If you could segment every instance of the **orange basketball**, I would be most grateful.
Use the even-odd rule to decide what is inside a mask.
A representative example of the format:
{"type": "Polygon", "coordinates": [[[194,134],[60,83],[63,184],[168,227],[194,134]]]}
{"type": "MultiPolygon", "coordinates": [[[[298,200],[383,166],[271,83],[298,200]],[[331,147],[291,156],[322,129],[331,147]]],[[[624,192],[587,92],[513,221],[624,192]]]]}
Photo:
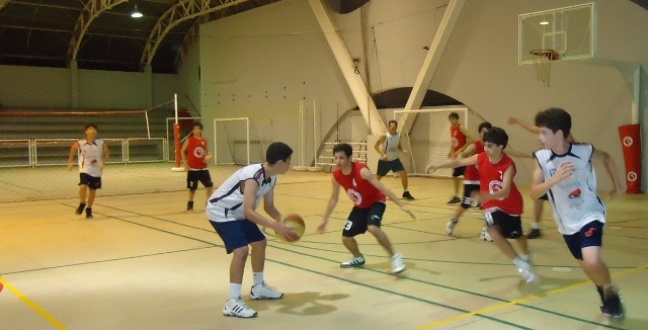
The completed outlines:
{"type": "Polygon", "coordinates": [[[290,214],[286,216],[282,221],[286,226],[291,228],[297,233],[298,237],[297,239],[288,241],[282,236],[276,233],[276,237],[283,241],[291,243],[299,240],[303,235],[305,231],[305,223],[302,217],[297,214],[290,214]]]}

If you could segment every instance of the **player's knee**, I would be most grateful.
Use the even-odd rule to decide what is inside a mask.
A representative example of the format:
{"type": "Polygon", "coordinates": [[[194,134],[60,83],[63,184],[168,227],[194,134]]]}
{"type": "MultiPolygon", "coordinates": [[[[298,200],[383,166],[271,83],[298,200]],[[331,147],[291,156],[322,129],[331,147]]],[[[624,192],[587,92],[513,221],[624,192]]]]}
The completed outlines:
{"type": "Polygon", "coordinates": [[[237,259],[245,260],[247,257],[249,253],[249,248],[248,246],[244,246],[233,250],[233,257],[237,259]]]}
{"type": "Polygon", "coordinates": [[[213,182],[209,182],[203,185],[207,188],[212,188],[213,186],[213,182]]]}
{"type": "Polygon", "coordinates": [[[367,232],[368,230],[371,234],[375,235],[381,232],[381,228],[379,226],[373,225],[367,225],[367,232]]]}
{"type": "Polygon", "coordinates": [[[521,231],[513,230],[514,231],[510,231],[510,233],[508,235],[509,238],[514,239],[518,239],[522,237],[522,233],[521,231]]]}

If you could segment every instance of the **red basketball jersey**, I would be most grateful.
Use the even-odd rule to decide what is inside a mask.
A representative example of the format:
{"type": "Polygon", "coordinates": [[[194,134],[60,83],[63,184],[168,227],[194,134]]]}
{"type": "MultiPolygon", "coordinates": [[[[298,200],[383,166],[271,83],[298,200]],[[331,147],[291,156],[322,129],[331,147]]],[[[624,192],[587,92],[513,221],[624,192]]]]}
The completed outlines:
{"type": "MultiPolygon", "coordinates": [[[[467,165],[464,175],[464,181],[479,181],[479,173],[477,168],[476,165],[469,165],[468,167],[467,165]]],[[[483,141],[479,140],[478,140],[474,142],[474,144],[476,149],[475,154],[479,154],[484,152],[484,146],[483,141]]]]}
{"type": "Polygon", "coordinates": [[[357,208],[367,208],[376,203],[377,202],[385,202],[386,200],[384,193],[379,190],[369,182],[361,177],[360,171],[367,166],[364,163],[352,162],[352,170],[350,174],[346,175],[342,173],[341,169],[336,169],[333,174],[335,179],[345,190],[357,208]]]}
{"type": "MultiPolygon", "coordinates": [[[[497,164],[492,164],[489,160],[487,153],[480,153],[478,156],[478,163],[477,163],[480,181],[480,192],[491,193],[501,190],[503,182],[503,175],[508,168],[512,167],[515,175],[516,169],[515,164],[511,158],[505,154],[497,164]]],[[[521,215],[523,211],[523,200],[521,195],[514,182],[511,182],[510,192],[508,197],[501,199],[490,200],[482,204],[484,210],[491,208],[497,208],[510,215],[521,215]]]]}
{"type": "Polygon", "coordinates": [[[188,162],[190,169],[203,169],[207,167],[206,163],[203,159],[206,153],[207,147],[207,140],[204,138],[197,138],[192,135],[188,138],[188,146],[187,150],[188,162]]]}
{"type": "Polygon", "coordinates": [[[450,127],[450,131],[452,142],[453,147],[455,152],[457,151],[466,144],[467,137],[463,133],[461,130],[461,124],[457,124],[456,126],[452,126],[450,127]]]}

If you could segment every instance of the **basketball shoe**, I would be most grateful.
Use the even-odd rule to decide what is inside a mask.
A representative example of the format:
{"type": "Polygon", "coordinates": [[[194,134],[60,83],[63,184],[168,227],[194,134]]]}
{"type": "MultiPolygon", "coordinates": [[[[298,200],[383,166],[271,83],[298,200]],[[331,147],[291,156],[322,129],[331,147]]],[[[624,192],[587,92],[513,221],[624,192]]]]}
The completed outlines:
{"type": "Polygon", "coordinates": [[[411,195],[409,191],[405,191],[402,195],[402,198],[404,198],[408,200],[415,200],[415,198],[411,195]]]}
{"type": "Polygon", "coordinates": [[[86,204],[84,203],[80,203],[78,207],[75,212],[75,214],[79,215],[83,214],[82,213],[85,208],[86,204]]]}
{"type": "Polygon", "coordinates": [[[538,238],[543,235],[542,234],[540,230],[541,229],[531,229],[531,230],[527,236],[527,239],[534,239],[538,238]]]}
{"type": "Polygon", "coordinates": [[[624,316],[624,311],[620,297],[618,293],[616,292],[611,296],[606,299],[604,299],[603,289],[601,287],[597,287],[597,290],[601,298],[601,303],[600,308],[603,315],[614,318],[620,318],[624,316]]]}
{"type": "Polygon", "coordinates": [[[449,204],[456,204],[461,202],[461,200],[458,196],[454,196],[446,203],[449,204]]]}
{"type": "Polygon", "coordinates": [[[445,230],[446,228],[446,234],[448,235],[452,235],[455,227],[458,223],[458,220],[456,220],[450,219],[447,224],[445,230]]]}
{"type": "Polygon", "coordinates": [[[406,269],[406,265],[405,265],[403,256],[399,253],[395,253],[391,258],[392,272],[393,274],[397,274],[402,272],[406,269]]]}
{"type": "Polygon", "coordinates": [[[241,297],[236,298],[231,298],[227,301],[225,306],[223,310],[223,315],[236,317],[243,318],[253,318],[257,316],[257,312],[249,307],[246,304],[241,297]]]}
{"type": "Polygon", "coordinates": [[[526,282],[528,284],[539,284],[540,280],[538,276],[533,270],[533,268],[529,261],[523,261],[522,259],[522,263],[517,264],[518,268],[518,271],[523,278],[526,282]]]}
{"type": "Polygon", "coordinates": [[[250,298],[254,300],[269,299],[279,299],[283,297],[283,293],[279,292],[272,288],[268,286],[265,281],[261,283],[253,286],[251,290],[250,298]]]}
{"type": "Polygon", "coordinates": [[[340,266],[341,268],[358,267],[363,266],[365,263],[365,259],[363,255],[358,256],[360,257],[354,257],[346,261],[341,263],[340,266]]]}
{"type": "Polygon", "coordinates": [[[93,208],[87,208],[85,209],[86,215],[86,219],[91,219],[93,218],[92,209],[93,208]]]}
{"type": "Polygon", "coordinates": [[[194,203],[193,201],[189,201],[187,204],[187,211],[192,211],[194,207],[194,203]]]}

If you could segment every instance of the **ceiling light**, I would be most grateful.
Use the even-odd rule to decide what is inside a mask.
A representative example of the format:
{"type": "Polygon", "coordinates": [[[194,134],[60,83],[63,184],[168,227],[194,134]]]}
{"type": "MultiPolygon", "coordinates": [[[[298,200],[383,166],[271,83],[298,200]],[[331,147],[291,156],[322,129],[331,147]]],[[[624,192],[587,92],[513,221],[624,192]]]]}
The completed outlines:
{"type": "Polygon", "coordinates": [[[130,15],[133,18],[139,18],[143,17],[143,15],[138,9],[137,5],[134,5],[134,8],[130,15]]]}
{"type": "Polygon", "coordinates": [[[549,25],[549,22],[547,21],[542,21],[538,24],[543,25],[549,25]]]}

